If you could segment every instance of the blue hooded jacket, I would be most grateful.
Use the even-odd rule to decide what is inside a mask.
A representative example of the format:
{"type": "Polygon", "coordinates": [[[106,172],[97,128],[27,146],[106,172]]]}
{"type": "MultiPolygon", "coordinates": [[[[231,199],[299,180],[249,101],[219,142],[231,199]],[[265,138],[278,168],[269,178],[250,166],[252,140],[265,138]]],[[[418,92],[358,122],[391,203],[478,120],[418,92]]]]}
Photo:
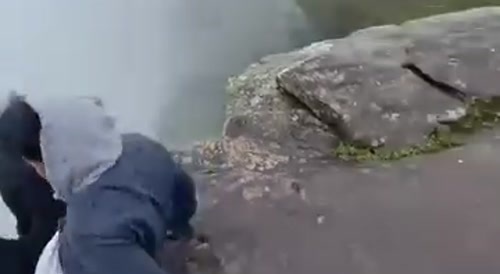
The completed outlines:
{"type": "Polygon", "coordinates": [[[189,221],[196,209],[196,201],[193,183],[189,175],[173,161],[172,157],[162,145],[140,134],[119,134],[112,117],[108,115],[100,103],[88,98],[60,98],[41,101],[27,101],[40,116],[41,126],[40,141],[47,179],[54,190],[56,197],[66,202],[67,209],[65,226],[59,237],[59,256],[63,274],[156,274],[165,273],[154,259],[155,252],[160,248],[166,237],[168,229],[178,234],[190,234],[189,221]]]}

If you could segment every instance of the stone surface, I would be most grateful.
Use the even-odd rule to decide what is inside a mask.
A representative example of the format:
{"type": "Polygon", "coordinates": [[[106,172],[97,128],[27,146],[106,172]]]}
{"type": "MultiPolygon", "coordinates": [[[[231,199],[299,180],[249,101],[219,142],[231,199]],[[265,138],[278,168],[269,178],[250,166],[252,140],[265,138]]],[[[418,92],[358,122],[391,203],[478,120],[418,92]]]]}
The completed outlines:
{"type": "Polygon", "coordinates": [[[406,23],[401,26],[389,26],[375,27],[359,31],[343,39],[323,42],[331,45],[330,50],[316,54],[304,61],[296,62],[281,71],[278,77],[280,86],[287,92],[300,100],[323,122],[340,131],[341,136],[348,141],[360,141],[364,144],[374,146],[385,145],[390,148],[418,144],[438,126],[435,118],[445,116],[451,112],[464,113],[462,104],[446,94],[441,88],[427,82],[400,66],[407,62],[412,62],[435,81],[448,84],[471,95],[486,98],[500,94],[497,88],[500,69],[500,56],[496,49],[500,46],[500,40],[496,34],[500,29],[500,8],[479,8],[460,13],[455,13],[418,20],[406,23]]]}
{"type": "Polygon", "coordinates": [[[424,20],[408,22],[402,25],[402,30],[410,33],[414,39],[413,44],[409,51],[412,61],[437,81],[447,83],[471,95],[486,98],[500,95],[500,76],[500,38],[498,34],[500,30],[500,8],[472,9],[466,12],[431,17],[424,20]],[[443,19],[447,23],[442,23],[443,19]]]}
{"type": "Polygon", "coordinates": [[[277,89],[276,76],[281,70],[296,61],[302,60],[314,54],[328,50],[329,45],[317,44],[289,54],[277,55],[262,59],[260,63],[250,66],[242,75],[231,79],[228,89],[231,97],[228,104],[228,118],[224,127],[224,146],[232,163],[247,163],[247,149],[237,149],[245,147],[267,159],[274,158],[288,159],[288,161],[295,162],[305,159],[313,158],[331,154],[331,149],[338,143],[338,139],[332,131],[324,124],[314,117],[311,113],[289,97],[285,96],[277,89]]]}
{"type": "Polygon", "coordinates": [[[361,166],[319,165],[304,167],[306,173],[295,177],[295,182],[301,186],[300,192],[285,189],[280,181],[281,175],[269,176],[267,180],[247,182],[243,184],[232,183],[231,192],[222,185],[235,181],[219,178],[220,185],[210,188],[211,197],[217,198],[217,203],[203,211],[199,228],[209,234],[217,255],[223,260],[226,274],[275,274],[279,273],[296,274],[311,273],[324,274],[337,273],[356,274],[360,273],[409,274],[467,274],[471,273],[494,274],[500,272],[500,218],[498,212],[500,205],[500,185],[498,181],[498,167],[500,163],[500,143],[496,133],[489,133],[461,149],[449,151],[436,155],[412,159],[386,166],[380,165],[361,166]],[[246,189],[264,189],[271,185],[271,190],[248,200],[243,198],[246,189]]]}
{"type": "Polygon", "coordinates": [[[419,144],[437,127],[439,121],[454,113],[465,113],[463,104],[452,95],[442,84],[446,84],[469,95],[485,99],[500,95],[499,89],[500,55],[497,50],[500,46],[500,40],[497,35],[500,30],[500,8],[480,8],[463,12],[431,17],[406,23],[400,26],[381,26],[359,31],[343,39],[322,42],[330,49],[316,54],[304,60],[297,61],[282,70],[278,75],[278,83],[285,91],[298,99],[323,122],[334,128],[342,139],[349,142],[360,142],[365,145],[377,146],[384,145],[390,149],[419,144]],[[432,83],[401,67],[408,62],[413,63],[425,73],[432,77],[432,83]]]}
{"type": "Polygon", "coordinates": [[[262,59],[259,63],[251,65],[244,73],[229,80],[228,91],[227,119],[225,123],[221,140],[209,141],[196,144],[192,151],[177,153],[177,159],[195,170],[206,170],[232,168],[241,168],[253,171],[262,172],[270,171],[282,165],[287,165],[319,158],[330,156],[334,147],[338,144],[338,138],[325,124],[321,122],[306,109],[288,96],[284,96],[277,88],[276,77],[281,70],[296,61],[303,60],[312,55],[327,50],[331,46],[319,43],[292,53],[274,55],[262,59]]]}
{"type": "Polygon", "coordinates": [[[407,70],[401,67],[402,59],[397,59],[392,55],[391,50],[405,50],[402,46],[394,48],[396,44],[387,39],[386,47],[374,46],[369,54],[365,52],[357,55],[356,44],[365,42],[357,39],[348,39],[353,41],[336,43],[331,52],[307,60],[285,70],[278,76],[281,87],[304,103],[322,121],[338,131],[344,140],[374,147],[384,146],[389,148],[396,149],[424,143],[429,135],[438,125],[437,117],[445,115],[447,111],[464,108],[460,102],[444,94],[407,70]]]}
{"type": "MultiPolygon", "coordinates": [[[[441,87],[401,68],[402,63],[411,61],[442,84],[464,89],[454,81],[458,79],[470,87],[477,85],[477,91],[465,89],[467,93],[486,98],[496,94],[494,71],[497,58],[483,50],[495,43],[498,8],[484,8],[409,22],[399,26],[381,26],[358,31],[346,38],[320,42],[293,52],[266,57],[230,81],[227,117],[223,139],[200,143],[190,152],[176,154],[178,160],[192,170],[198,184],[200,210],[194,221],[198,231],[208,235],[211,246],[223,265],[220,274],[301,274],[305,273],[386,274],[439,274],[500,273],[500,214],[500,187],[497,170],[500,163],[500,130],[482,131],[461,148],[395,162],[355,165],[333,159],[331,152],[340,139],[361,136],[375,139],[386,136],[385,144],[396,147],[405,144],[418,143],[437,124],[432,123],[435,113],[457,119],[463,111],[457,111],[464,103],[445,94],[441,87]],[[456,67],[450,67],[448,52],[464,52],[456,67]],[[339,136],[332,130],[340,121],[351,136],[339,136]],[[375,102],[379,107],[369,108],[375,102]],[[318,111],[317,104],[324,108],[318,111]]],[[[198,269],[200,273],[214,273],[210,271],[198,269]]]]}

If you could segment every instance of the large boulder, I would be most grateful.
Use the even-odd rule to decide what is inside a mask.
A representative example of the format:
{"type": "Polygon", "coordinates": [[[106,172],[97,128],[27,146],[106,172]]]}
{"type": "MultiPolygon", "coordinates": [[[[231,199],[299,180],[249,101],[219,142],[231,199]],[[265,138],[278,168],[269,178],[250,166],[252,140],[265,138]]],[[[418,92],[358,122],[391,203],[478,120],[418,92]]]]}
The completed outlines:
{"type": "Polygon", "coordinates": [[[405,160],[395,163],[353,165],[335,160],[332,153],[339,141],[360,141],[372,146],[382,145],[395,149],[424,142],[427,135],[443,121],[458,120],[470,107],[469,96],[490,99],[497,96],[500,77],[494,77],[497,59],[495,44],[500,31],[497,27],[500,8],[483,8],[418,20],[400,25],[381,26],[358,31],[343,39],[324,41],[293,52],[270,56],[251,66],[242,74],[230,80],[228,110],[223,139],[199,144],[190,154],[178,154],[178,158],[194,169],[200,192],[200,211],[196,220],[197,228],[209,235],[210,244],[224,267],[217,273],[238,274],[367,273],[414,274],[500,273],[499,253],[500,241],[498,166],[500,162],[499,131],[485,132],[460,149],[405,160]],[[466,97],[454,96],[452,92],[464,92],[466,97]]]}
{"type": "Polygon", "coordinates": [[[292,52],[269,56],[252,65],[240,75],[229,79],[227,116],[222,139],[199,144],[189,158],[191,163],[199,168],[214,169],[239,167],[261,172],[331,157],[335,148],[341,142],[371,147],[382,147],[392,150],[399,150],[409,147],[421,146],[427,142],[429,135],[467,115],[467,100],[472,96],[487,100],[499,95],[497,74],[500,57],[497,49],[500,41],[495,34],[500,31],[500,8],[491,7],[475,9],[412,21],[399,25],[378,26],[357,31],[345,38],[322,41],[292,52]],[[414,68],[409,70],[407,64],[411,64],[414,68]]]}
{"type": "Polygon", "coordinates": [[[500,65],[500,55],[497,51],[500,41],[495,34],[500,31],[500,13],[498,8],[483,8],[418,20],[406,23],[400,26],[389,26],[377,27],[359,31],[343,39],[324,42],[332,45],[330,50],[293,64],[282,70],[278,76],[280,86],[288,93],[298,99],[323,122],[331,126],[346,141],[372,146],[383,146],[397,149],[402,147],[420,145],[425,142],[430,133],[435,132],[441,121],[455,121],[466,114],[464,101],[468,100],[467,96],[488,99],[500,95],[498,88],[500,65]],[[414,69],[407,70],[407,63],[414,65],[414,69]]]}

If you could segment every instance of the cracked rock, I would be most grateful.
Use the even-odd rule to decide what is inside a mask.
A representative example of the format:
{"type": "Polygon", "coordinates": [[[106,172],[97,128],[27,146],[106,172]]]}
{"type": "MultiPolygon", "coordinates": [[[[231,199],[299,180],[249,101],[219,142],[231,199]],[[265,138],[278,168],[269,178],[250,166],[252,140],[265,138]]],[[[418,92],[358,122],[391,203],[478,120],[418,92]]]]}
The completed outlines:
{"type": "Polygon", "coordinates": [[[401,66],[399,54],[404,47],[395,47],[399,42],[390,38],[378,38],[382,41],[375,40],[373,49],[365,46],[366,41],[357,36],[352,38],[347,38],[335,44],[329,52],[323,53],[284,69],[278,76],[278,82],[284,91],[301,101],[316,117],[329,126],[347,141],[374,147],[385,147],[395,149],[424,143],[427,137],[438,126],[438,120],[427,117],[447,116],[447,110],[456,109],[463,106],[461,102],[451,98],[401,66]],[[365,45],[362,53],[358,54],[357,43],[365,45]],[[378,55],[382,50],[386,58],[380,59],[378,55]]]}

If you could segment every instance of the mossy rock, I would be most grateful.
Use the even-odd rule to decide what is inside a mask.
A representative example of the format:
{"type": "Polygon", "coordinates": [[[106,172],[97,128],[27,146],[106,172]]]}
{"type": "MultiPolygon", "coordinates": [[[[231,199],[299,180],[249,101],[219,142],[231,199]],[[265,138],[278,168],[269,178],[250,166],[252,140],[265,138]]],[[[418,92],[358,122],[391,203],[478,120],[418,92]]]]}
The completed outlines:
{"type": "Polygon", "coordinates": [[[466,138],[480,130],[492,128],[500,123],[500,97],[494,97],[486,100],[478,99],[474,99],[467,103],[466,111],[466,115],[457,121],[452,123],[448,124],[448,130],[441,130],[437,129],[427,137],[426,141],[422,144],[412,146],[398,150],[388,150],[383,147],[377,148],[362,147],[354,144],[342,143],[334,149],[334,155],[338,158],[347,161],[363,162],[366,161],[393,161],[424,154],[434,153],[463,145],[466,138]]]}

